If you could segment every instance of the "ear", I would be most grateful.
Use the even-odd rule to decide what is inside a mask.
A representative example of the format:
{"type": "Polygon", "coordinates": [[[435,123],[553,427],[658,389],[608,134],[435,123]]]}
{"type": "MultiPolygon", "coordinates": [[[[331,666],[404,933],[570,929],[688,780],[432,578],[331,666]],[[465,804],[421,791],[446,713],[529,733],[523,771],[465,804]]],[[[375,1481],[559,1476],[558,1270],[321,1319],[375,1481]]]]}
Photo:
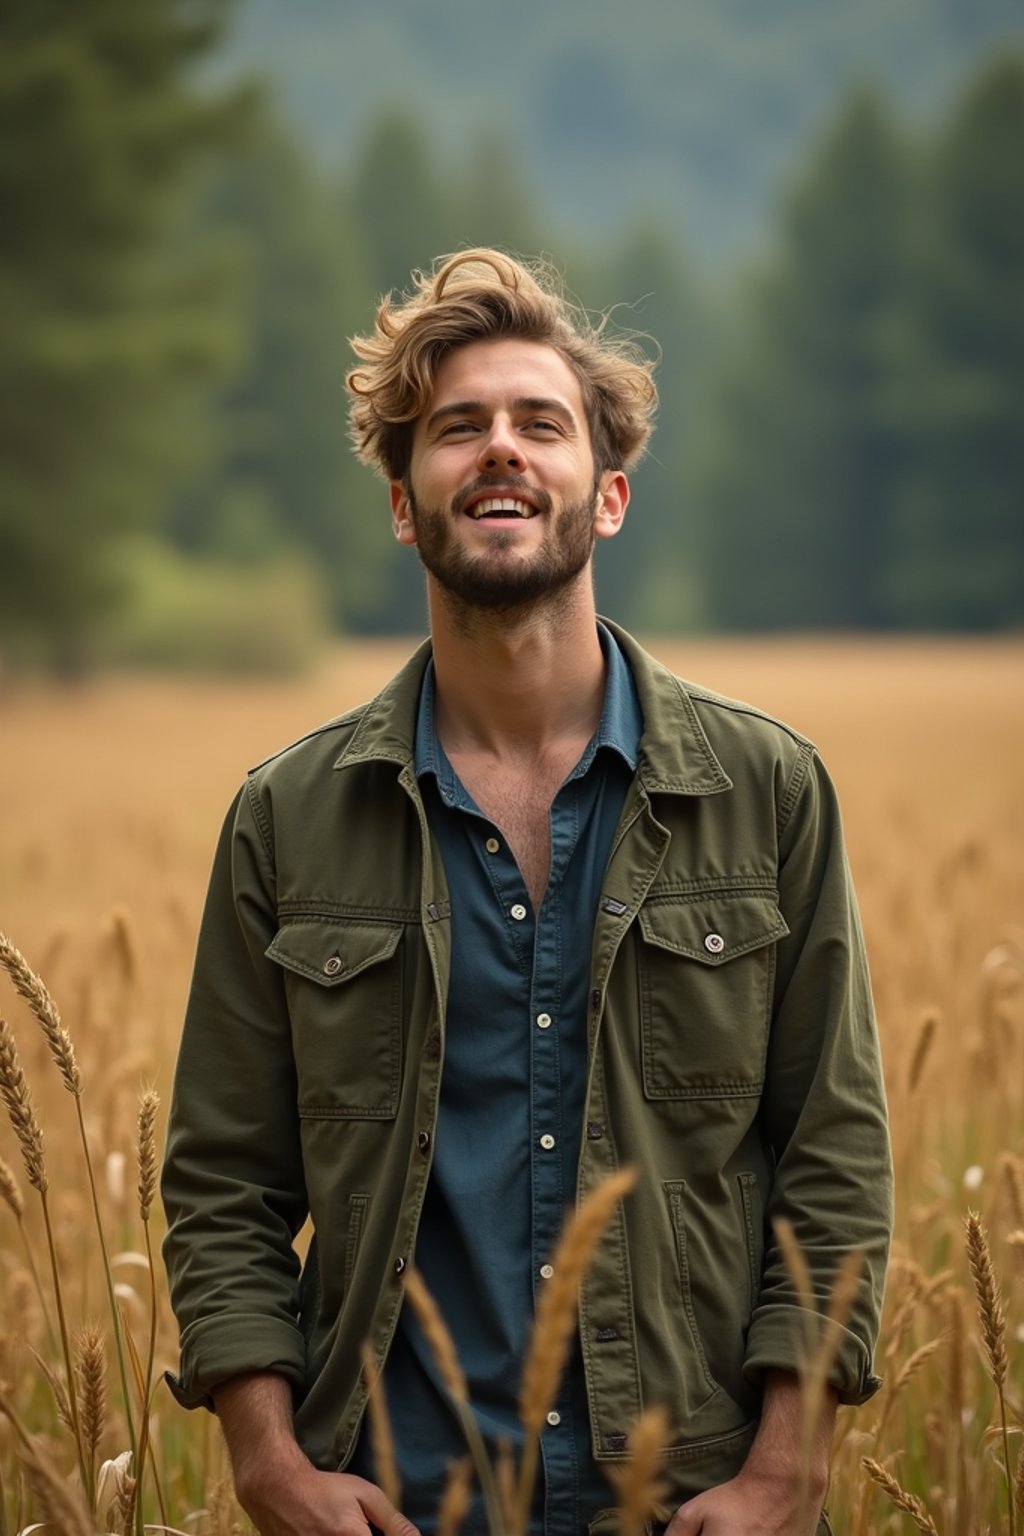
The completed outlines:
{"type": "Polygon", "coordinates": [[[407,487],[403,481],[390,481],[389,492],[393,530],[396,538],[401,543],[413,546],[416,542],[416,535],[407,487]]]}
{"type": "Polygon", "coordinates": [[[620,531],[630,499],[630,490],[627,476],[622,471],[606,471],[601,476],[596,502],[594,531],[598,538],[611,538],[620,531]]]}

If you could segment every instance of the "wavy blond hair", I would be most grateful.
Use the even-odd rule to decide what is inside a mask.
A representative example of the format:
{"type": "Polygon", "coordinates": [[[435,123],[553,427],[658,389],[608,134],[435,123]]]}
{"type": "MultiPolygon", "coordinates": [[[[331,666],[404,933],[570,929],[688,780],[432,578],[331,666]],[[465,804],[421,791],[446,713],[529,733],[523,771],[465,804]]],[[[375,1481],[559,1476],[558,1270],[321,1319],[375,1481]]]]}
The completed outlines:
{"type": "Polygon", "coordinates": [[[513,337],[549,345],[561,354],[579,381],[589,426],[596,471],[631,469],[641,458],[652,429],[657,400],[652,363],[633,334],[608,335],[606,315],[595,324],[584,310],[565,295],[557,273],[543,261],[524,262],[492,248],[477,248],[438,258],[430,273],[414,272],[412,295],[385,296],[378,306],[373,334],[352,337],[351,346],[362,363],[348,373],[351,433],[357,457],[389,480],[404,480],[408,474],[414,424],[430,401],[438,366],[451,351],[476,341],[513,337]]]}

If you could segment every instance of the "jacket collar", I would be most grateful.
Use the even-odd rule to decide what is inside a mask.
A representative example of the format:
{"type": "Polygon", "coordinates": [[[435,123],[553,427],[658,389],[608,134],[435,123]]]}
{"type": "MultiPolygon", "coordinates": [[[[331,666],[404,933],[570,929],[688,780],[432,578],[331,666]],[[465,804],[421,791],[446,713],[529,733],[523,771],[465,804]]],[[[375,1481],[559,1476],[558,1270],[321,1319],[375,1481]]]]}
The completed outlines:
{"type": "MultiPolygon", "coordinates": [[[[707,795],[730,789],[733,785],[713,752],[685,685],[647,652],[620,626],[603,619],[622,649],[633,672],[644,720],[637,774],[647,792],[707,795]]],[[[389,761],[411,769],[414,757],[415,724],[422,678],[432,651],[428,640],[417,649],[407,663],[362,712],[350,741],[333,764],[338,770],[370,761],[389,761]]]]}

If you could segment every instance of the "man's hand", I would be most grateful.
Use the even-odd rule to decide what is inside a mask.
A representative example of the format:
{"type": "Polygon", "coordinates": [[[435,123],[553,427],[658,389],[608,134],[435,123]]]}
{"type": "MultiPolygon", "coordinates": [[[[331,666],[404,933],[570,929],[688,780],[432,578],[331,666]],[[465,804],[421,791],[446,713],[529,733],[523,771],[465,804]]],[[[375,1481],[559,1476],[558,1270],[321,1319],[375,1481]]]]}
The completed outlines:
{"type": "Polygon", "coordinates": [[[215,1392],[215,1405],[230,1452],[237,1498],[262,1536],[367,1536],[371,1525],[386,1536],[420,1536],[414,1525],[395,1509],[378,1486],[353,1475],[320,1471],[313,1466],[297,1444],[293,1433],[290,1390],[285,1379],[271,1373],[237,1378],[221,1385],[215,1392]]]}
{"type": "Polygon", "coordinates": [[[737,1477],[696,1497],[680,1507],[667,1529],[666,1536],[815,1536],[822,1501],[811,1495],[800,1510],[800,1486],[794,1487],[791,1478],[781,1482],[778,1478],[766,1480],[741,1472],[737,1477]]]}
{"type": "Polygon", "coordinates": [[[736,1478],[702,1493],[679,1508],[668,1527],[665,1536],[815,1536],[827,1486],[829,1457],[837,1399],[833,1388],[825,1388],[811,1424],[805,1423],[800,1384],[796,1377],[780,1370],[766,1373],[761,1423],[745,1464],[736,1478]]]}

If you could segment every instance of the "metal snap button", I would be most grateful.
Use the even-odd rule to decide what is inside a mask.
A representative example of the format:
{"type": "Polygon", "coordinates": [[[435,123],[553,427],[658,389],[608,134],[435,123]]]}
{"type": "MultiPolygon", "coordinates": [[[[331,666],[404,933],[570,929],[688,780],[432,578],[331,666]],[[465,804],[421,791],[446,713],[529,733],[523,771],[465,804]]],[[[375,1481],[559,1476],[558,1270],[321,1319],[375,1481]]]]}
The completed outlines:
{"type": "Polygon", "coordinates": [[[550,1410],[546,1416],[546,1420],[549,1426],[554,1427],[558,1426],[561,1422],[561,1416],[559,1412],[555,1410],[550,1410]]]}
{"type": "Polygon", "coordinates": [[[417,1142],[420,1151],[425,1153],[429,1148],[431,1139],[430,1132],[424,1128],[418,1133],[417,1142]]]}
{"type": "Polygon", "coordinates": [[[500,845],[499,840],[493,837],[488,837],[485,842],[486,851],[491,854],[495,854],[499,851],[500,845]]]}
{"type": "Polygon", "coordinates": [[[336,954],[327,959],[323,966],[323,973],[328,976],[334,976],[338,974],[342,967],[342,961],[336,954]]]}
{"type": "Polygon", "coordinates": [[[510,914],[513,919],[517,921],[521,921],[527,917],[527,909],[522,903],[515,903],[510,909],[510,914]]]}
{"type": "Polygon", "coordinates": [[[704,947],[711,954],[716,955],[721,954],[725,947],[725,942],[720,934],[713,932],[706,935],[704,939],[704,947]]]}

